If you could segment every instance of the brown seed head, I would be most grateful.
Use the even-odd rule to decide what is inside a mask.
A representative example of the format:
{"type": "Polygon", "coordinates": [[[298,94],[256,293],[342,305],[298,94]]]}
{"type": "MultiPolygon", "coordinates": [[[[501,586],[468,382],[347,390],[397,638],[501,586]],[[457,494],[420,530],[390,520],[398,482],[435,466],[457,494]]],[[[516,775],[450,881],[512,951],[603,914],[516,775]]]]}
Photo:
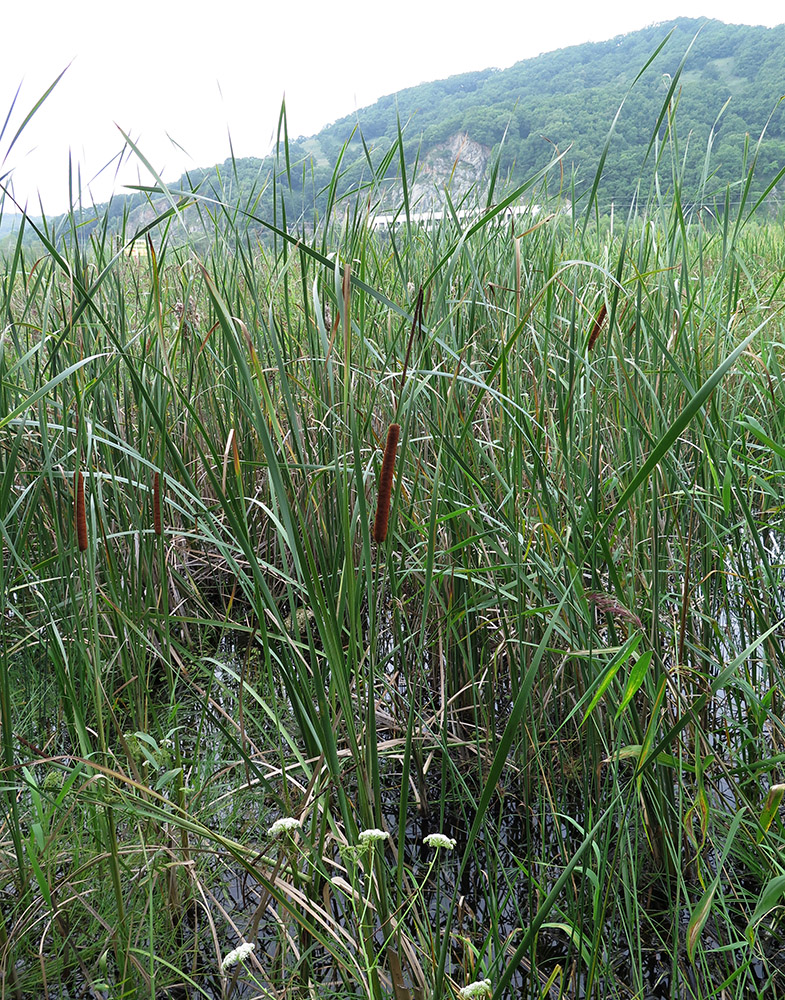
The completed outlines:
{"type": "Polygon", "coordinates": [[[599,336],[604,324],[607,313],[607,307],[605,303],[603,303],[596,317],[588,342],[588,350],[591,350],[594,346],[599,336]]]}
{"type": "Polygon", "coordinates": [[[623,606],[614,598],[608,594],[600,592],[588,591],[585,594],[587,601],[592,604],[601,612],[632,623],[642,630],[644,629],[641,619],[633,612],[623,606]]]}
{"type": "Polygon", "coordinates": [[[153,514],[154,530],[156,535],[161,535],[162,531],[161,514],[160,485],[160,476],[157,470],[154,475],[153,490],[153,514]]]}
{"type": "Polygon", "coordinates": [[[77,537],[79,551],[82,552],[86,550],[88,546],[88,542],[85,507],[84,482],[83,476],[81,470],[77,470],[75,498],[75,509],[77,537]]]}
{"type": "Polygon", "coordinates": [[[400,432],[400,425],[393,423],[389,427],[380,476],[377,508],[373,531],[373,537],[377,544],[383,543],[386,538],[388,527],[395,461],[400,432]]]}

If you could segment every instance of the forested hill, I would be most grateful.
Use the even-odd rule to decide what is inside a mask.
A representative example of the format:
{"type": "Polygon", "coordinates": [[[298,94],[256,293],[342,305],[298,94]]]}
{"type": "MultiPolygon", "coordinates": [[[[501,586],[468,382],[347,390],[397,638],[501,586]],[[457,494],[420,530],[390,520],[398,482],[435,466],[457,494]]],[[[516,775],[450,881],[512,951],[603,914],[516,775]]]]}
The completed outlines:
{"type": "MultiPolygon", "coordinates": [[[[508,69],[473,72],[403,90],[330,125],[314,136],[288,142],[288,172],[283,157],[229,161],[217,168],[224,188],[268,184],[259,210],[271,210],[272,186],[268,179],[279,169],[278,197],[285,188],[288,216],[310,216],[314,200],[323,210],[336,164],[340,163],[339,193],[355,190],[370,176],[369,156],[376,172],[395,143],[401,122],[407,163],[437,163],[448,139],[462,133],[485,149],[490,166],[498,160],[499,178],[522,181],[547,164],[556,150],[564,151],[565,183],[574,180],[577,195],[590,190],[598,162],[616,112],[628,93],[614,131],[599,190],[600,207],[629,203],[642,176],[645,190],[654,168],[654,155],[643,162],[672,81],[686,57],[672,101],[680,165],[683,161],[682,194],[706,201],[723,197],[729,184],[733,195],[744,174],[745,142],[749,136],[748,163],[765,128],[756,168],[756,188],[761,191],[785,164],[785,83],[785,25],[772,28],[730,25],[714,20],[678,19],[602,42],[570,47],[519,62],[508,69]],[[635,79],[666,37],[665,45],[634,85],[635,79]],[[710,137],[711,145],[707,183],[702,183],[710,137]]],[[[431,166],[429,180],[436,188],[449,177],[455,160],[447,154],[442,175],[431,166]]],[[[390,177],[401,169],[397,153],[391,157],[386,173],[390,177]]],[[[666,182],[670,168],[667,151],[659,172],[666,182]]],[[[183,185],[202,179],[205,171],[183,178],[183,185]]]]}
{"type": "MultiPolygon", "coordinates": [[[[588,194],[611,127],[622,103],[596,195],[600,211],[608,210],[612,202],[622,211],[638,190],[647,198],[657,160],[661,185],[667,188],[675,161],[681,173],[679,186],[682,198],[721,206],[726,194],[733,201],[740,198],[745,170],[757,153],[752,193],[764,192],[785,161],[785,25],[774,28],[728,25],[715,20],[678,19],[602,42],[570,47],[524,60],[505,70],[490,69],[458,75],[398,92],[327,126],[314,137],[285,138],[284,127],[277,155],[230,160],[213,167],[191,171],[170,186],[234,203],[239,196],[255,217],[298,226],[318,223],[331,208],[347,203],[374,207],[401,206],[401,161],[405,162],[412,208],[435,208],[449,181],[455,202],[475,183],[481,192],[488,181],[520,183],[548,164],[556,150],[565,153],[561,166],[549,176],[549,191],[562,185],[571,198],[588,194]],[[659,159],[648,149],[659,120],[659,138],[666,135],[667,118],[660,120],[672,81],[678,77],[671,101],[674,127],[659,159]],[[400,127],[404,153],[397,148],[400,127]]],[[[124,216],[126,231],[152,220],[166,202],[155,200],[145,205],[137,194],[132,201],[117,197],[100,215],[119,226],[124,216]]],[[[768,202],[777,209],[785,182],[773,189],[768,202]]]]}

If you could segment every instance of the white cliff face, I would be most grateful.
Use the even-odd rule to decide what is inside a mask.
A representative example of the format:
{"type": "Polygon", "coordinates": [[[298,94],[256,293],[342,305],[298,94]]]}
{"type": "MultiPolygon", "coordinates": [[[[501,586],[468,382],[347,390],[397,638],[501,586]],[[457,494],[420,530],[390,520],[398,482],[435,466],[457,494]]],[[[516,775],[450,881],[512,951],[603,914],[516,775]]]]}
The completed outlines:
{"type": "MultiPolygon", "coordinates": [[[[490,148],[474,141],[465,132],[452,135],[446,142],[434,146],[419,163],[414,180],[410,187],[409,199],[412,210],[419,213],[442,210],[445,206],[444,189],[448,188],[454,205],[473,187],[478,186],[483,179],[491,152],[490,148]]],[[[399,182],[392,186],[384,204],[401,204],[403,198],[399,182]]]]}
{"type": "MultiPolygon", "coordinates": [[[[445,141],[432,147],[419,161],[415,172],[412,163],[407,167],[407,179],[409,186],[409,204],[411,215],[423,218],[432,216],[439,217],[447,210],[445,188],[456,210],[474,210],[477,198],[474,194],[462,205],[464,197],[473,189],[480,195],[492,149],[475,141],[465,131],[453,135],[445,141]]],[[[402,186],[399,178],[383,181],[381,203],[376,206],[376,225],[381,227],[398,218],[403,202],[402,186]],[[395,213],[387,218],[386,211],[395,213]]],[[[157,198],[133,210],[131,217],[133,228],[140,229],[153,223],[171,207],[170,202],[162,198],[157,198]]],[[[201,232],[201,225],[195,208],[187,206],[179,212],[189,233],[201,232]]],[[[146,241],[139,241],[139,255],[146,256],[146,241]]]]}

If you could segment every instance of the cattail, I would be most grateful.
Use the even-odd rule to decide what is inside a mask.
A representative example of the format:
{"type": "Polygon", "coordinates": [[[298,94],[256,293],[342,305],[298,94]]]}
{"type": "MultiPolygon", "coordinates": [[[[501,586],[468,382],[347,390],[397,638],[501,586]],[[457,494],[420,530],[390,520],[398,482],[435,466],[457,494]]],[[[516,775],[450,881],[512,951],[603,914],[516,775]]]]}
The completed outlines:
{"type": "Polygon", "coordinates": [[[604,324],[607,313],[607,307],[605,303],[603,303],[594,323],[588,342],[588,350],[590,350],[594,347],[595,343],[598,338],[604,324]]]}
{"type": "Polygon", "coordinates": [[[88,546],[88,542],[85,507],[84,482],[81,470],[78,470],[76,482],[75,503],[76,522],[78,546],[80,552],[84,552],[88,546]]]}
{"type": "Polygon", "coordinates": [[[157,470],[154,475],[153,488],[153,521],[155,534],[160,536],[162,534],[161,511],[160,488],[160,478],[159,473],[157,470]]]}
{"type": "Polygon", "coordinates": [[[386,538],[388,526],[395,460],[401,425],[394,423],[389,426],[379,483],[379,487],[377,508],[373,531],[373,538],[377,544],[383,543],[386,538]]]}

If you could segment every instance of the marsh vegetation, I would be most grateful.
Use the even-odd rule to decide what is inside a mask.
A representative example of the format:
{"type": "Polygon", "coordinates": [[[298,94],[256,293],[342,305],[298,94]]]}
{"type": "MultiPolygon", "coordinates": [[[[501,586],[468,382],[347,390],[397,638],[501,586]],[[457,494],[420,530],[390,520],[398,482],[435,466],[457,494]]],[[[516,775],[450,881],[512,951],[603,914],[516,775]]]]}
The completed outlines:
{"type": "MultiPolygon", "coordinates": [[[[781,226],[761,220],[751,192],[752,147],[734,195],[711,210],[682,204],[678,162],[614,222],[561,197],[558,163],[516,191],[478,191],[431,227],[411,225],[405,170],[398,224],[381,233],[368,224],[374,176],[306,229],[194,195],[205,236],[196,254],[180,221],[181,193],[143,235],[94,225],[84,239],[76,210],[62,233],[41,227],[35,256],[18,240],[0,266],[0,528],[0,726],[0,978],[4,997],[365,997],[772,997],[785,990],[783,823],[779,812],[785,758],[782,541],[785,405],[781,226]],[[523,200],[543,206],[535,219],[506,221],[504,208],[523,200]],[[390,505],[382,529],[375,511],[388,486],[390,505]],[[401,434],[381,468],[390,424],[401,434]]],[[[276,184],[287,183],[284,149],[276,184]]]]}

